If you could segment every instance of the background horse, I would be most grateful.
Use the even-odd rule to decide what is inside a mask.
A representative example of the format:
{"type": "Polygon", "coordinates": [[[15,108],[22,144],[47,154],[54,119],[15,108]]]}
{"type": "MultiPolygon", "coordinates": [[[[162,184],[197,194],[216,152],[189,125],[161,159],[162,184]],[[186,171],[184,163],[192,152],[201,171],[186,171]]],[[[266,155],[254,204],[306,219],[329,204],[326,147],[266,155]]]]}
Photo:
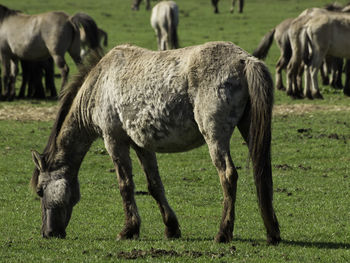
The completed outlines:
{"type": "Polygon", "coordinates": [[[47,59],[51,56],[61,73],[62,79],[62,87],[66,84],[69,68],[63,56],[67,50],[76,64],[81,63],[80,52],[80,45],[79,26],[82,25],[90,36],[97,36],[97,29],[93,27],[80,16],[74,16],[70,17],[66,14],[62,12],[51,12],[35,15],[27,15],[0,5],[0,57],[2,64],[4,86],[6,90],[5,97],[10,100],[14,98],[15,94],[15,81],[18,70],[18,59],[34,61],[47,59]]]}
{"type": "MultiPolygon", "coordinates": [[[[214,13],[219,13],[218,6],[218,4],[219,0],[212,0],[212,4],[214,7],[214,13]]],[[[243,12],[244,0],[239,0],[239,13],[242,13],[243,12]]],[[[234,12],[234,8],[236,0],[232,0],[232,3],[230,11],[232,13],[234,12]]]]}
{"type": "MultiPolygon", "coordinates": [[[[348,48],[350,44],[350,15],[341,13],[330,13],[320,14],[310,19],[305,26],[304,34],[305,40],[311,50],[311,60],[308,65],[305,80],[306,80],[305,87],[306,93],[313,97],[317,96],[320,93],[318,85],[317,73],[321,66],[322,62],[326,57],[328,55],[336,57],[350,59],[350,52],[348,48]]],[[[343,91],[345,95],[350,96],[350,89],[348,77],[343,91]]],[[[346,66],[346,75],[350,74],[350,68],[346,66]]]]}
{"type": "Polygon", "coordinates": [[[168,51],[156,52],[129,45],[117,46],[101,59],[96,66],[80,71],[80,75],[64,91],[59,111],[47,145],[42,155],[33,150],[33,159],[36,166],[31,182],[33,187],[41,198],[42,212],[42,233],[44,237],[66,237],[65,230],[70,219],[73,207],[79,200],[78,171],[85,155],[96,138],[101,136],[115,166],[125,213],[125,226],[118,236],[119,239],[138,238],[141,222],[134,196],[134,187],[130,155],[130,147],[134,149],[147,178],[149,192],[158,204],[165,226],[165,234],[167,238],[179,238],[181,233],[176,215],[168,203],[159,173],[155,152],[177,152],[186,151],[207,143],[212,161],[217,169],[224,195],[222,217],[219,231],[215,239],[218,243],[232,241],[235,216],[235,205],[238,175],[230,154],[230,139],[236,125],[248,144],[253,166],[259,207],[267,232],[268,243],[278,243],[280,239],[279,227],[272,203],[273,192],[270,154],[271,136],[271,124],[273,100],[273,83],[267,68],[263,63],[232,43],[226,42],[211,42],[207,44],[168,51]]]}
{"type": "Polygon", "coordinates": [[[154,6],[152,10],[151,19],[151,25],[155,31],[157,36],[158,50],[175,49],[179,47],[178,42],[177,28],[179,20],[178,17],[178,8],[177,4],[173,1],[162,1],[154,6]]]}

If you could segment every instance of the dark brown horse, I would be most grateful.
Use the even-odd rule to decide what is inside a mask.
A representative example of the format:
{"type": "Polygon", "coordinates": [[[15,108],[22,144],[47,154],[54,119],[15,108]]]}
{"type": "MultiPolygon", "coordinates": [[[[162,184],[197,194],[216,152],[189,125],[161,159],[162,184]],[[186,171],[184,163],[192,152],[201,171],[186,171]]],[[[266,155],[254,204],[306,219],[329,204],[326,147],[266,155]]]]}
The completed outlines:
{"type": "Polygon", "coordinates": [[[270,152],[271,138],[271,125],[273,101],[273,83],[269,72],[265,64],[230,42],[210,42],[202,45],[163,51],[152,51],[129,45],[116,46],[99,61],[82,71],[78,77],[64,91],[59,111],[47,145],[42,155],[33,150],[33,159],[36,166],[32,179],[32,186],[41,198],[42,218],[42,236],[47,237],[65,237],[72,211],[80,196],[78,178],[78,172],[85,155],[96,138],[102,137],[106,148],[115,166],[125,214],[125,224],[118,236],[119,239],[127,239],[138,238],[141,222],[134,196],[134,187],[130,154],[130,148],[134,149],[147,178],[149,192],[158,204],[165,226],[165,234],[167,238],[179,238],[181,233],[177,217],[167,200],[158,169],[156,152],[169,153],[190,150],[206,143],[213,163],[217,169],[223,191],[223,207],[220,227],[215,239],[218,242],[230,242],[233,238],[235,215],[235,205],[238,175],[230,154],[230,144],[231,136],[236,125],[247,143],[252,161],[259,207],[267,233],[267,241],[274,244],[280,242],[280,233],[272,202],[273,190],[270,152]]]}

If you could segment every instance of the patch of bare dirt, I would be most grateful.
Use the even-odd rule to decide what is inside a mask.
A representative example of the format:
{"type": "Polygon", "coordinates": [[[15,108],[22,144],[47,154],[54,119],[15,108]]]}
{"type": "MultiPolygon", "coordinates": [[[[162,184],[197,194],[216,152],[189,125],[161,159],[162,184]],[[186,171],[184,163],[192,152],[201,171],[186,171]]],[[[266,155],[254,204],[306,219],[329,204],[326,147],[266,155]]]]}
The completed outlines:
{"type": "Polygon", "coordinates": [[[276,115],[287,115],[291,114],[300,115],[316,112],[335,112],[346,111],[350,111],[350,107],[346,106],[325,105],[300,104],[295,104],[291,105],[275,105],[274,107],[273,114],[276,115]]]}
{"type": "MultiPolygon", "coordinates": [[[[20,105],[0,105],[0,120],[8,120],[31,121],[47,121],[54,120],[58,110],[58,106],[46,107],[41,107],[37,106],[35,107],[28,105],[18,106],[20,105]]],[[[334,112],[341,111],[350,111],[350,106],[319,105],[305,104],[294,104],[292,105],[278,105],[274,106],[274,115],[288,115],[292,114],[299,115],[322,111],[325,112],[330,111],[334,112]]]]}
{"type": "Polygon", "coordinates": [[[3,105],[0,109],[0,120],[7,120],[30,121],[45,121],[54,120],[58,110],[58,106],[46,107],[34,107],[26,105],[22,106],[17,105],[11,106],[13,105],[3,105]]]}

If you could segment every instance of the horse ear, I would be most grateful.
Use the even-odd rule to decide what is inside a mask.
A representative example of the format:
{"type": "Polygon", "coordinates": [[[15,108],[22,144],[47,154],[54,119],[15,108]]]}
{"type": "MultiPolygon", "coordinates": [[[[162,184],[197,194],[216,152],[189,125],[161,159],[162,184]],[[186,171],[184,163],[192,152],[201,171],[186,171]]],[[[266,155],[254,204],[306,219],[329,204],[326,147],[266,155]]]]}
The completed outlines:
{"type": "Polygon", "coordinates": [[[32,150],[32,155],[33,161],[35,165],[39,170],[41,172],[45,171],[46,165],[45,161],[42,155],[37,152],[38,151],[32,150]]]}

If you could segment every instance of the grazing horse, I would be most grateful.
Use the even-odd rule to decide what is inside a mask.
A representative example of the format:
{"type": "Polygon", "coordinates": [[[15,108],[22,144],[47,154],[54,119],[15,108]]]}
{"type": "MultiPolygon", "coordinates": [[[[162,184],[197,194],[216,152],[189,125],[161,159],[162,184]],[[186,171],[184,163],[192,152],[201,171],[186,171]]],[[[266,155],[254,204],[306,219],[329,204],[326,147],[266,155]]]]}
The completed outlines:
{"type": "Polygon", "coordinates": [[[106,148],[115,166],[125,214],[125,226],[118,235],[118,239],[127,239],[138,238],[141,222],[134,196],[134,187],[130,154],[130,148],[134,149],[147,178],[149,192],[158,204],[165,226],[165,234],[167,238],[179,238],[181,233],[176,215],[168,203],[158,169],[155,152],[166,153],[186,151],[207,143],[212,161],[217,169],[224,195],[222,217],[219,231],[215,239],[218,243],[232,241],[235,216],[235,205],[238,175],[230,154],[230,139],[236,125],[239,129],[248,146],[252,162],[259,206],[267,233],[267,241],[274,244],[280,242],[280,235],[278,223],[272,204],[273,188],[270,151],[273,98],[273,84],[269,71],[265,64],[230,42],[210,42],[202,45],[167,51],[152,51],[129,45],[117,46],[110,51],[94,66],[82,70],[72,83],[63,91],[58,114],[47,145],[42,155],[32,150],[33,159],[36,166],[31,182],[33,188],[41,198],[42,216],[42,236],[47,237],[65,237],[73,207],[79,200],[78,171],[85,155],[96,138],[102,136],[106,148]]]}
{"type": "Polygon", "coordinates": [[[177,28],[179,20],[178,17],[178,8],[177,4],[173,1],[162,1],[154,6],[152,10],[151,19],[151,25],[155,31],[157,36],[158,50],[175,49],[179,47],[178,42],[177,28]]]}
{"type": "MultiPolygon", "coordinates": [[[[350,15],[346,13],[330,13],[320,14],[310,19],[304,26],[304,37],[311,51],[311,60],[308,64],[305,79],[305,93],[312,97],[316,94],[320,94],[318,84],[317,73],[321,66],[323,60],[328,56],[350,59],[350,52],[348,48],[350,44],[350,15]]],[[[348,79],[343,91],[345,95],[350,96],[350,88],[348,79]]],[[[346,67],[346,75],[348,76],[350,72],[349,67],[346,67]]]]}
{"type": "MultiPolygon", "coordinates": [[[[219,13],[218,6],[218,4],[219,0],[211,0],[212,4],[214,7],[214,13],[219,13]]],[[[239,0],[239,13],[242,13],[243,12],[244,0],[239,0]]],[[[232,13],[234,12],[234,8],[236,1],[237,0],[232,0],[232,3],[230,11],[232,13]]]]}
{"type": "Polygon", "coordinates": [[[12,100],[15,95],[15,80],[18,70],[18,59],[31,61],[48,59],[51,56],[57,66],[60,70],[62,78],[62,87],[66,84],[69,68],[63,56],[67,50],[76,64],[81,63],[80,52],[80,48],[79,25],[82,25],[86,30],[87,34],[97,36],[96,29],[92,28],[85,20],[78,16],[74,16],[70,17],[66,14],[62,12],[49,12],[36,15],[27,15],[15,10],[12,10],[0,4],[0,57],[2,65],[4,84],[6,91],[5,98],[12,100]]]}

